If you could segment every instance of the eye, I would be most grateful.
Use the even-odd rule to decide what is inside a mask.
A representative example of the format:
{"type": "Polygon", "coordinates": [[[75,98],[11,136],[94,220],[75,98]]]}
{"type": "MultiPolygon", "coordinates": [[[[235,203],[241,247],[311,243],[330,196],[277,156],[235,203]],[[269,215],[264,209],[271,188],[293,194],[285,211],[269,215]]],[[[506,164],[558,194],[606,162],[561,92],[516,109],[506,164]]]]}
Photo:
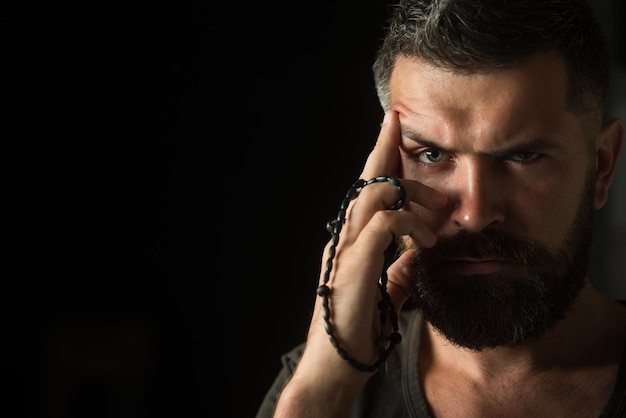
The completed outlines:
{"type": "Polygon", "coordinates": [[[422,151],[417,154],[417,159],[421,162],[428,164],[437,163],[443,161],[445,156],[445,153],[435,148],[429,148],[422,151]]]}
{"type": "Polygon", "coordinates": [[[535,160],[540,158],[541,155],[537,153],[533,152],[517,152],[511,155],[510,155],[509,159],[518,162],[531,162],[535,160]]]}

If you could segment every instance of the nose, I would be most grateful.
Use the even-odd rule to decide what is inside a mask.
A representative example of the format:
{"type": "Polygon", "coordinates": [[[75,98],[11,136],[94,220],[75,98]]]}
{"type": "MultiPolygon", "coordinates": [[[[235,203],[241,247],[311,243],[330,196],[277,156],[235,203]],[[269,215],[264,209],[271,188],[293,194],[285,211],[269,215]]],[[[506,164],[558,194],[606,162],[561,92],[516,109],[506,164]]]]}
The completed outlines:
{"type": "Polygon", "coordinates": [[[504,172],[498,169],[497,162],[487,158],[478,157],[458,162],[450,185],[449,202],[452,206],[451,218],[457,229],[464,229],[475,233],[489,227],[495,227],[505,222],[505,206],[506,194],[511,186],[506,184],[504,172]]]}

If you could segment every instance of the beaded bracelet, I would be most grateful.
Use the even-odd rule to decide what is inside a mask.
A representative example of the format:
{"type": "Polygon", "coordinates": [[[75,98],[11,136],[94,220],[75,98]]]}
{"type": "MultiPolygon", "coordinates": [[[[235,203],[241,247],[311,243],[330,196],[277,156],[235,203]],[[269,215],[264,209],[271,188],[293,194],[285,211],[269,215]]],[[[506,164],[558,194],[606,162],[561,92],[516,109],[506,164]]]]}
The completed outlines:
{"type": "Polygon", "coordinates": [[[387,290],[387,272],[384,266],[378,285],[382,298],[378,304],[380,312],[381,339],[380,344],[380,358],[372,364],[363,364],[348,355],[346,351],[339,343],[334,334],[332,325],[330,321],[331,315],[329,303],[331,291],[327,284],[329,280],[340,232],[345,221],[346,212],[350,201],[356,198],[362,189],[368,185],[379,182],[388,182],[397,187],[399,198],[397,202],[388,209],[399,210],[405,203],[405,190],[396,178],[387,176],[377,176],[367,181],[360,179],[352,184],[341,203],[337,217],[327,223],[326,227],[332,236],[332,241],[330,246],[322,285],[317,288],[316,292],[323,300],[323,316],[325,323],[325,328],[331,343],[335,348],[340,357],[353,367],[363,372],[373,372],[384,364],[396,345],[401,342],[401,335],[398,331],[398,316],[387,290]],[[389,335],[385,337],[385,330],[387,319],[391,321],[392,331],[389,335]]]}

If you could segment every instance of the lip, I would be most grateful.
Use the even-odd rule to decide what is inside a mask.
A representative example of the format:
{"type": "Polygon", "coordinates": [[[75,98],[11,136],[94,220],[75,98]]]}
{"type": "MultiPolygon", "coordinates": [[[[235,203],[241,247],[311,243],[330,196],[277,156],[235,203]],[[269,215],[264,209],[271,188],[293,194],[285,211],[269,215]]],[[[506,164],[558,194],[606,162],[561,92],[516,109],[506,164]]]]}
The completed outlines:
{"type": "Polygon", "coordinates": [[[441,263],[442,268],[451,273],[463,275],[474,275],[496,273],[500,272],[510,267],[511,263],[506,262],[499,260],[449,260],[441,263]]]}

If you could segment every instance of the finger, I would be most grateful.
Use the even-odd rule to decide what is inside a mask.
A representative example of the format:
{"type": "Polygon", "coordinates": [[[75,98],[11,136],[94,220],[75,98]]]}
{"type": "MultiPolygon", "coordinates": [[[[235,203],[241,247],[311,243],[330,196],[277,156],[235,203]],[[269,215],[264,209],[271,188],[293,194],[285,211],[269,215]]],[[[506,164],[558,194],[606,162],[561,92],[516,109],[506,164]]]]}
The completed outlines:
{"type": "Polygon", "coordinates": [[[401,309],[402,305],[406,302],[411,295],[413,290],[413,282],[412,280],[413,270],[411,266],[411,261],[415,254],[415,250],[411,249],[401,254],[396,261],[390,265],[387,271],[388,278],[387,289],[388,293],[397,311],[401,309]]]}
{"type": "Polygon", "coordinates": [[[436,236],[420,218],[417,214],[407,211],[382,210],[375,213],[371,219],[361,232],[358,239],[351,248],[361,258],[363,262],[370,259],[376,259],[382,256],[395,237],[401,237],[406,236],[410,237],[416,247],[432,247],[436,242],[436,236]]]}
{"type": "MultiPolygon", "coordinates": [[[[394,111],[388,111],[385,115],[377,141],[366,162],[361,178],[365,180],[384,175],[393,177],[399,175],[400,159],[399,149],[401,136],[398,113],[394,111]]],[[[448,201],[446,195],[416,181],[403,180],[401,183],[409,195],[405,198],[430,209],[442,209],[448,201]]],[[[389,193],[393,193],[394,188],[387,187],[388,193],[373,199],[380,202],[378,209],[389,208],[394,201],[389,193]]],[[[371,190],[360,192],[364,195],[372,192],[373,186],[367,186],[371,190]]]]}
{"type": "MultiPolygon", "coordinates": [[[[385,114],[377,141],[366,162],[360,178],[366,181],[379,176],[397,176],[399,172],[400,160],[400,154],[399,150],[401,135],[398,113],[394,111],[389,111],[385,114]]],[[[350,219],[352,226],[344,232],[344,240],[351,242],[357,238],[359,232],[366,224],[376,211],[390,208],[401,198],[398,188],[385,182],[368,185],[361,190],[357,199],[352,201],[346,211],[346,218],[350,219]]],[[[401,184],[405,194],[403,197],[405,202],[411,201],[432,210],[444,208],[447,202],[447,196],[416,181],[402,180],[401,184]]]]}
{"type": "Polygon", "coordinates": [[[446,194],[441,192],[418,181],[405,179],[401,179],[401,183],[405,190],[406,198],[406,202],[413,202],[428,209],[435,210],[443,209],[448,204],[448,197],[446,194]]]}
{"type": "Polygon", "coordinates": [[[436,241],[436,236],[424,223],[419,221],[419,216],[411,212],[390,210],[377,212],[361,232],[358,240],[335,253],[329,269],[329,260],[332,242],[327,243],[323,253],[323,263],[320,278],[320,286],[327,279],[332,282],[336,292],[341,292],[341,288],[346,286],[350,289],[348,293],[357,302],[367,300],[362,297],[370,298],[375,291],[373,286],[378,280],[384,264],[384,253],[396,237],[409,236],[415,248],[426,247],[432,247],[436,241]]]}
{"type": "MultiPolygon", "coordinates": [[[[346,215],[350,220],[349,231],[356,232],[357,236],[375,213],[380,210],[386,210],[398,205],[403,205],[406,200],[406,192],[400,182],[398,181],[397,185],[387,181],[380,181],[382,182],[372,183],[364,186],[356,199],[352,203],[346,215]]],[[[345,231],[349,234],[352,232],[345,231]]]]}
{"type": "Polygon", "coordinates": [[[397,176],[399,172],[400,156],[399,150],[400,138],[399,118],[397,112],[393,111],[387,111],[383,120],[377,141],[373,149],[370,153],[360,177],[366,180],[380,175],[397,176]]]}
{"type": "Polygon", "coordinates": [[[353,241],[378,210],[385,210],[396,204],[401,200],[413,202],[428,209],[435,210],[445,208],[448,199],[446,195],[417,181],[402,179],[404,180],[398,180],[404,191],[400,191],[398,187],[388,182],[384,182],[371,184],[363,188],[358,197],[352,203],[347,215],[350,220],[349,224],[345,228],[346,241],[353,241]]]}
{"type": "MultiPolygon", "coordinates": [[[[361,179],[366,181],[381,175],[396,176],[400,162],[400,154],[399,149],[400,139],[399,120],[397,112],[389,111],[385,113],[377,141],[374,147],[370,153],[360,176],[361,179]]],[[[380,189],[379,185],[369,185],[358,194],[373,196],[364,207],[368,209],[355,219],[351,234],[348,230],[344,234],[344,240],[351,242],[355,239],[361,229],[375,211],[391,207],[393,203],[388,204],[384,203],[389,199],[389,194],[397,193],[397,188],[387,188],[387,195],[381,195],[371,194],[371,189],[364,193],[365,189],[370,189],[376,187],[380,189]]],[[[356,204],[356,200],[352,200],[349,205],[346,212],[346,217],[350,217],[350,213],[353,211],[356,204]]]]}

